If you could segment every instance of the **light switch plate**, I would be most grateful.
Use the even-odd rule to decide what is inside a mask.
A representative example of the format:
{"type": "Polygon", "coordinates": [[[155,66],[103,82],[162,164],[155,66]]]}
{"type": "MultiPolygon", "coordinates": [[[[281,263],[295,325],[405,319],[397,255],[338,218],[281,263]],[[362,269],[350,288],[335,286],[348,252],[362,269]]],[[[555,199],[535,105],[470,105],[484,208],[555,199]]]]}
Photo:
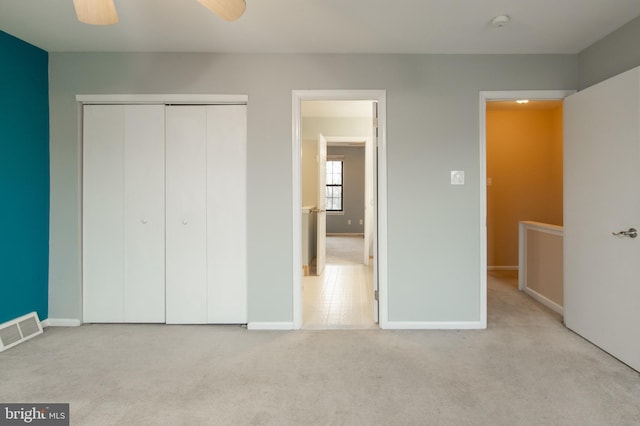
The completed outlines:
{"type": "Polygon", "coordinates": [[[454,185],[464,185],[465,175],[464,171],[451,171],[451,184],[454,185]]]}

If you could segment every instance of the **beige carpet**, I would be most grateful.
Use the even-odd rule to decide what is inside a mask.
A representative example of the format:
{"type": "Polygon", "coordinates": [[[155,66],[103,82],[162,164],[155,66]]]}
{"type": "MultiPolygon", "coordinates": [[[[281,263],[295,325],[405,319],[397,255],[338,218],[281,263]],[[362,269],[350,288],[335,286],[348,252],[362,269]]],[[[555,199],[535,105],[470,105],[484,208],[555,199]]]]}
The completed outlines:
{"type": "Polygon", "coordinates": [[[489,330],[480,331],[396,331],[374,330],[272,332],[247,331],[241,327],[141,325],[87,325],[77,328],[49,328],[43,335],[0,354],[0,402],[70,402],[72,425],[433,425],[441,426],[480,425],[503,426],[546,425],[610,426],[640,424],[640,375],[562,326],[560,318],[515,289],[497,274],[489,279],[489,330]]]}

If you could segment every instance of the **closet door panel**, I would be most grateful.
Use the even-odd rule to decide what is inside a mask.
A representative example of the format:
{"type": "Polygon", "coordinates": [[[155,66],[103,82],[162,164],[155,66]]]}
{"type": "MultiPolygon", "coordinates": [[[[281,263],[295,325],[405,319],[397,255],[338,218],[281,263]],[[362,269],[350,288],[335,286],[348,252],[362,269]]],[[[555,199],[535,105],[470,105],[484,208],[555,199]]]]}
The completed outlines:
{"type": "Polygon", "coordinates": [[[224,106],[207,106],[207,219],[208,323],[247,323],[247,284],[246,213],[247,209],[246,190],[246,105],[226,105],[224,106]]]}
{"type": "Polygon", "coordinates": [[[165,322],[165,270],[164,187],[164,105],[126,105],[125,110],[124,179],[124,322],[165,322]]]}
{"type": "Polygon", "coordinates": [[[124,105],[85,105],[83,109],[84,118],[83,135],[83,316],[84,322],[123,322],[123,178],[124,156],[124,105]]]}
{"type": "Polygon", "coordinates": [[[167,106],[166,111],[166,276],[166,323],[207,323],[206,227],[206,108],[201,106],[167,106]]]}

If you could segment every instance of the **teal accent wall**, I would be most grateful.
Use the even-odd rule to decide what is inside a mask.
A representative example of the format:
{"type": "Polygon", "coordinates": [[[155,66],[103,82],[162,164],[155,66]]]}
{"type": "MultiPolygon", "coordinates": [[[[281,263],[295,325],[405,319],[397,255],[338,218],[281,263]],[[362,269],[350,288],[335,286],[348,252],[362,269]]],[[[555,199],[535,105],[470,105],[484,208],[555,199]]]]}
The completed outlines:
{"type": "Polygon", "coordinates": [[[49,193],[49,113],[48,90],[48,53],[0,30],[0,252],[0,323],[36,310],[41,320],[48,318],[49,193]]]}

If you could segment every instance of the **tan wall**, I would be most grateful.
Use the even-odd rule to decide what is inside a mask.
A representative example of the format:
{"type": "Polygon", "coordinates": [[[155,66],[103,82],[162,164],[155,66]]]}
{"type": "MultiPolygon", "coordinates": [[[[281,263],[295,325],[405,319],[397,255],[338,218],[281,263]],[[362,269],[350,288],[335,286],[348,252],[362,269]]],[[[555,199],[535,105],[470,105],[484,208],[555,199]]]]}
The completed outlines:
{"type": "Polygon", "coordinates": [[[527,230],[527,246],[526,251],[527,255],[526,278],[527,287],[560,306],[563,306],[563,237],[560,235],[555,235],[534,230],[527,230]]]}
{"type": "Polygon", "coordinates": [[[487,253],[489,266],[518,266],[518,222],[528,220],[562,226],[562,107],[549,110],[529,110],[517,111],[507,110],[487,111],[487,177],[492,183],[487,188],[487,235],[488,249],[487,253]]]}

